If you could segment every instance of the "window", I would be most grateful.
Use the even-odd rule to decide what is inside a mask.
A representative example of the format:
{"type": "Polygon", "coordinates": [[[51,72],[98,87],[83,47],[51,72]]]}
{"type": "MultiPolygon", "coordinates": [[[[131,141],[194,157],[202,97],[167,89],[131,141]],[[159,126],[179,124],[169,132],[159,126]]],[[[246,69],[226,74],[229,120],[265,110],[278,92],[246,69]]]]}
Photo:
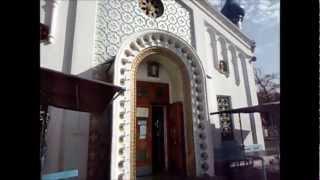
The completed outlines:
{"type": "Polygon", "coordinates": [[[228,54],[227,45],[226,41],[224,37],[221,36],[219,37],[218,38],[220,53],[218,54],[219,62],[219,72],[227,76],[229,75],[228,54]]]}
{"type": "MultiPolygon", "coordinates": [[[[232,140],[234,139],[233,132],[233,128],[232,117],[230,113],[223,113],[219,115],[220,124],[221,132],[221,138],[223,141],[228,140],[232,140]]],[[[217,96],[218,107],[218,111],[222,111],[231,109],[231,97],[229,96],[223,96],[219,95],[221,96],[217,96]]]]}
{"type": "Polygon", "coordinates": [[[221,60],[219,63],[219,69],[221,73],[227,73],[228,71],[227,65],[225,61],[221,60]]]}
{"type": "Polygon", "coordinates": [[[159,17],[163,14],[164,10],[163,3],[162,4],[161,0],[139,0],[139,6],[147,16],[155,18],[159,17]]]}

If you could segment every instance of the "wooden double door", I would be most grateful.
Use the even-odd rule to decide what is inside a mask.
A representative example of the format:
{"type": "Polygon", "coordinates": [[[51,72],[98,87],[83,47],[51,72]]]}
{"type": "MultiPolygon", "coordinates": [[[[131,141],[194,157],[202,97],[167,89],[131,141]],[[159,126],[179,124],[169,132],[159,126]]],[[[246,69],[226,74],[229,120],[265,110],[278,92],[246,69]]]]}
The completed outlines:
{"type": "Polygon", "coordinates": [[[177,175],[186,175],[185,170],[186,168],[185,157],[184,126],[183,121],[183,110],[182,103],[178,102],[170,104],[169,101],[169,86],[168,84],[137,81],[136,122],[136,162],[137,176],[141,176],[168,172],[177,175]]]}

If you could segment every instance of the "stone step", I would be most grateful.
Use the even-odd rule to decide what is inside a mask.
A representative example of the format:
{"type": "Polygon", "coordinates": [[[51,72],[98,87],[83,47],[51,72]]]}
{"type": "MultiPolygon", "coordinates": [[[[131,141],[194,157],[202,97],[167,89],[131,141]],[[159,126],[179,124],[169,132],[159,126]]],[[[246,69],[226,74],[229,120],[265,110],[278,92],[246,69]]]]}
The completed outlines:
{"type": "Polygon", "coordinates": [[[164,175],[154,175],[156,176],[151,176],[137,177],[137,180],[229,180],[225,177],[220,176],[210,177],[186,177],[180,176],[164,175]]]}

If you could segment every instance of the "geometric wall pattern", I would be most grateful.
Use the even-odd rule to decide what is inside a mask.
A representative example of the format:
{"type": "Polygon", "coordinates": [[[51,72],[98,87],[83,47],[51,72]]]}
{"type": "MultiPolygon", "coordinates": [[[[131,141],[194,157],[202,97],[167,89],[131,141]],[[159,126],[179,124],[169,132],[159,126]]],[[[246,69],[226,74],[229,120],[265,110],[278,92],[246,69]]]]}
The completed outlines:
{"type": "Polygon", "coordinates": [[[139,6],[139,0],[100,0],[98,4],[96,26],[95,51],[95,56],[93,66],[95,66],[111,59],[116,55],[119,48],[125,39],[132,34],[150,29],[156,29],[168,31],[175,34],[183,39],[191,45],[193,44],[191,34],[191,13],[177,1],[169,0],[163,0],[164,12],[159,18],[153,18],[146,15],[144,13],[139,6]]]}

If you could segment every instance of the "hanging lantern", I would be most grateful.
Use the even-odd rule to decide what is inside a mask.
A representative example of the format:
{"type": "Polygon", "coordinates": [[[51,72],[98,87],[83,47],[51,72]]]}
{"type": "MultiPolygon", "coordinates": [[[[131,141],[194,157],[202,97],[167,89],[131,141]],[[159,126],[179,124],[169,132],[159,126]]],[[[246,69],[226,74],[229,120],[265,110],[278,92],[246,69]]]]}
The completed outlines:
{"type": "Polygon", "coordinates": [[[148,76],[151,77],[159,77],[159,63],[155,62],[151,62],[149,63],[148,64],[148,76]]]}

